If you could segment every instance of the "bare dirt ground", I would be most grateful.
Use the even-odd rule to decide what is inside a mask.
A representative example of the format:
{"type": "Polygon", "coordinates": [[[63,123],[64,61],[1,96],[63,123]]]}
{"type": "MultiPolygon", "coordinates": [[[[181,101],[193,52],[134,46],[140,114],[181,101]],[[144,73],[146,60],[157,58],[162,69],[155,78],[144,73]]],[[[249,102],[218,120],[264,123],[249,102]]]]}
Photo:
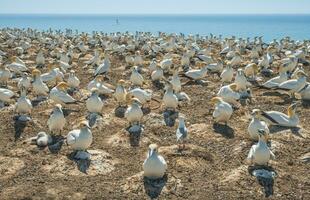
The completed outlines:
{"type": "MultiPolygon", "coordinates": [[[[180,108],[180,112],[186,114],[189,131],[189,143],[186,150],[180,154],[176,150],[176,138],[175,134],[176,126],[168,127],[163,124],[163,110],[159,108],[144,116],[143,123],[145,128],[138,147],[134,147],[130,145],[128,133],[124,130],[127,126],[127,120],[115,117],[114,112],[117,102],[112,98],[108,98],[105,103],[102,122],[92,129],[94,140],[90,150],[93,160],[89,163],[79,163],[70,159],[71,149],[64,144],[58,152],[49,148],[40,149],[36,146],[27,143],[27,139],[34,136],[40,131],[48,131],[47,120],[54,104],[46,102],[34,107],[32,115],[33,122],[22,124],[15,123],[12,106],[0,110],[0,199],[149,199],[148,189],[143,178],[142,165],[146,155],[147,148],[150,143],[156,143],[160,145],[160,152],[168,163],[168,169],[163,186],[158,194],[158,199],[265,199],[264,189],[249,172],[250,169],[245,160],[252,144],[247,133],[251,109],[258,108],[265,110],[276,110],[285,112],[291,100],[286,95],[267,95],[266,90],[258,89],[253,89],[253,103],[233,111],[233,115],[228,128],[214,127],[212,119],[212,106],[207,102],[211,97],[215,96],[220,86],[218,79],[212,76],[206,77],[211,83],[205,86],[190,83],[182,88],[192,99],[191,104],[185,104],[180,108]],[[87,170],[81,170],[80,165],[86,165],[87,170]]],[[[296,110],[300,117],[300,129],[278,131],[273,129],[271,136],[271,147],[277,159],[269,163],[277,174],[273,186],[274,194],[268,199],[310,199],[310,169],[309,160],[305,161],[300,158],[310,153],[310,108],[309,104],[304,104],[296,110]]],[[[77,125],[78,121],[86,116],[87,112],[85,104],[66,106],[75,112],[66,112],[67,125],[63,134],[64,136],[77,125]]],[[[118,79],[129,79],[130,70],[124,68],[124,61],[117,56],[113,56],[112,63],[112,70],[110,84],[115,84],[118,79]]],[[[81,81],[81,88],[85,88],[88,82],[93,79],[91,71],[83,68],[84,64],[74,62],[74,68],[81,81]]],[[[154,90],[155,96],[162,96],[162,91],[150,86],[154,90]]],[[[150,107],[158,107],[158,103],[152,101],[150,107]]],[[[148,73],[142,73],[145,78],[149,77],[148,73]]],[[[28,61],[33,61],[35,57],[29,57],[28,61]]],[[[8,84],[16,89],[15,83],[8,84]]],[[[74,96],[79,99],[79,93],[74,96]]]]}

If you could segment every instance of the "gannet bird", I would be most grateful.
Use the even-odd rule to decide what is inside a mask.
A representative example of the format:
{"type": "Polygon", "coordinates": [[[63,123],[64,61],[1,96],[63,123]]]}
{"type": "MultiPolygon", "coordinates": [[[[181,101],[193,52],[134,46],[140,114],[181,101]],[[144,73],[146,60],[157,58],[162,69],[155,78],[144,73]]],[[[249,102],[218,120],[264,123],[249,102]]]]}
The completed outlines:
{"type": "Polygon", "coordinates": [[[75,71],[73,70],[71,70],[69,74],[68,80],[67,82],[69,87],[75,89],[79,88],[80,81],[76,75],[75,76],[75,71]]]}
{"type": "Polygon", "coordinates": [[[26,73],[23,73],[21,78],[19,80],[17,85],[20,90],[22,87],[25,88],[26,91],[28,91],[28,90],[31,86],[31,80],[26,73]]]}
{"type": "Polygon", "coordinates": [[[152,91],[150,91],[144,90],[138,87],[136,88],[135,88],[127,92],[136,98],[139,99],[140,103],[143,105],[151,100],[152,96],[152,91]]]}
{"type": "Polygon", "coordinates": [[[28,71],[28,69],[24,63],[19,62],[18,63],[16,59],[18,58],[15,56],[14,55],[11,59],[11,61],[14,61],[11,64],[7,65],[7,68],[11,71],[12,71],[17,74],[22,74],[20,73],[24,72],[28,71]]]}
{"type": "MultiPolygon", "coordinates": [[[[188,136],[188,131],[185,125],[185,117],[181,115],[179,115],[179,123],[178,127],[176,131],[177,142],[183,143],[181,144],[183,145],[182,149],[185,149],[185,142],[188,136]]],[[[181,149],[180,145],[179,144],[179,149],[181,149]]]]}
{"type": "Polygon", "coordinates": [[[124,86],[125,85],[125,81],[121,79],[122,80],[119,80],[113,96],[116,100],[118,102],[119,106],[125,105],[126,104],[126,100],[127,92],[124,86]]]}
{"type": "Polygon", "coordinates": [[[207,68],[209,72],[214,73],[221,73],[223,69],[223,65],[222,61],[218,61],[217,63],[211,63],[207,65],[207,68]]]}
{"type": "Polygon", "coordinates": [[[259,130],[264,130],[265,132],[265,140],[266,142],[270,131],[265,121],[261,121],[259,118],[261,111],[258,109],[253,109],[251,115],[252,115],[252,119],[247,129],[251,139],[255,141],[258,141],[259,137],[259,130]]]}
{"type": "Polygon", "coordinates": [[[259,53],[256,47],[254,46],[252,50],[250,52],[249,57],[252,59],[258,59],[259,57],[259,53]]]}
{"type": "Polygon", "coordinates": [[[76,129],[69,132],[66,139],[67,144],[72,147],[75,151],[86,151],[90,146],[92,142],[93,136],[92,138],[92,133],[90,129],[89,125],[87,121],[83,121],[78,125],[80,125],[80,129],[76,129]]]}
{"type": "Polygon", "coordinates": [[[94,55],[90,60],[86,61],[85,60],[85,64],[93,66],[95,66],[99,65],[100,59],[100,53],[99,49],[97,49],[94,51],[94,55]]]}
{"type": "Polygon", "coordinates": [[[283,83],[283,82],[287,81],[287,77],[288,79],[286,72],[281,72],[278,74],[280,75],[269,80],[262,84],[263,87],[268,88],[275,88],[279,86],[279,84],[283,83]]]}
{"type": "Polygon", "coordinates": [[[62,71],[67,72],[69,68],[70,70],[71,66],[69,63],[66,63],[62,61],[56,61],[56,63],[62,71]]]}
{"type": "Polygon", "coordinates": [[[109,72],[110,70],[111,62],[110,64],[109,56],[106,51],[105,54],[105,58],[102,64],[98,66],[96,70],[95,71],[94,75],[96,76],[100,74],[105,74],[109,72]]]}
{"type": "Polygon", "coordinates": [[[104,77],[102,75],[98,75],[94,80],[90,81],[88,85],[87,86],[87,90],[91,91],[92,88],[98,88],[99,83],[100,84],[104,77]]]}
{"type": "Polygon", "coordinates": [[[180,78],[178,74],[178,69],[174,69],[173,74],[173,75],[170,80],[169,82],[171,83],[173,90],[175,93],[179,93],[181,90],[182,85],[181,82],[180,78]]]}
{"type": "Polygon", "coordinates": [[[307,75],[303,72],[301,71],[296,75],[300,78],[296,79],[293,79],[285,81],[278,85],[278,86],[274,88],[279,91],[284,91],[288,93],[291,97],[294,97],[294,94],[301,90],[306,84],[307,82],[307,75]]]}
{"type": "Polygon", "coordinates": [[[62,106],[60,104],[56,104],[47,122],[48,127],[51,133],[56,133],[61,134],[66,123],[66,119],[65,118],[62,110],[62,106]]]}
{"type": "Polygon", "coordinates": [[[152,73],[156,68],[157,64],[156,58],[153,58],[149,65],[149,71],[151,75],[152,73]]]}
{"type": "Polygon", "coordinates": [[[215,104],[215,109],[213,113],[213,117],[216,123],[222,123],[220,122],[227,124],[227,123],[231,116],[233,112],[232,106],[228,103],[224,101],[221,97],[214,97],[211,99],[211,103],[215,104]]]}
{"type": "Polygon", "coordinates": [[[304,86],[305,87],[298,91],[298,92],[300,95],[302,100],[306,100],[306,101],[310,100],[310,83],[308,83],[304,86]]]}
{"type": "Polygon", "coordinates": [[[188,52],[185,52],[181,58],[181,66],[189,66],[190,64],[190,57],[188,52]]]}
{"type": "Polygon", "coordinates": [[[33,91],[36,95],[37,97],[42,96],[48,96],[49,89],[45,83],[41,80],[41,72],[38,70],[36,69],[32,71],[33,80],[34,80],[32,84],[33,91]]]}
{"type": "Polygon", "coordinates": [[[125,58],[125,62],[130,66],[134,64],[134,57],[130,55],[126,55],[125,58]]]}
{"type": "Polygon", "coordinates": [[[91,91],[92,93],[90,97],[86,100],[86,106],[88,111],[92,113],[100,113],[102,112],[103,104],[102,100],[101,99],[98,95],[98,90],[97,88],[93,88],[91,91]]]}
{"type": "Polygon", "coordinates": [[[168,58],[163,60],[160,62],[161,69],[162,68],[165,72],[169,71],[173,63],[173,59],[172,58],[168,58]]]}
{"type": "Polygon", "coordinates": [[[258,67],[257,64],[253,63],[249,63],[249,64],[245,66],[244,73],[246,77],[251,78],[254,80],[255,80],[255,78],[259,70],[258,71],[258,67]]]}
{"type": "Polygon", "coordinates": [[[282,69],[283,70],[286,72],[290,72],[289,73],[293,72],[296,67],[298,63],[298,58],[294,56],[289,56],[291,57],[281,60],[283,64],[282,69]]]}
{"type": "Polygon", "coordinates": [[[98,94],[106,95],[110,95],[114,93],[114,90],[105,85],[102,81],[102,79],[98,81],[100,82],[97,84],[98,94]]]}
{"type": "Polygon", "coordinates": [[[293,79],[298,79],[298,73],[300,72],[304,72],[305,74],[304,68],[303,70],[303,65],[302,64],[298,64],[294,71],[292,72],[291,77],[293,79]]]}
{"type": "Polygon", "coordinates": [[[43,51],[40,49],[39,53],[37,54],[36,61],[37,66],[44,66],[45,62],[45,57],[44,59],[43,51]]]}
{"type": "Polygon", "coordinates": [[[238,93],[236,89],[237,87],[238,86],[234,83],[224,86],[222,86],[217,94],[217,96],[222,98],[225,102],[235,105],[239,104],[238,103],[237,101],[239,100],[241,96],[240,93],[238,93]]]}
{"type": "MultiPolygon", "coordinates": [[[[131,94],[126,95],[129,96],[128,103],[132,104],[130,105],[129,105],[125,113],[125,117],[131,126],[132,125],[137,124],[139,125],[143,116],[143,113],[141,109],[141,102],[136,98],[132,98],[131,94]]],[[[127,96],[126,98],[128,98],[127,96]]]]}
{"type": "Polygon", "coordinates": [[[240,66],[241,65],[243,60],[239,52],[235,52],[235,54],[231,61],[229,62],[231,62],[231,66],[240,66]]]}
{"type": "Polygon", "coordinates": [[[234,82],[236,85],[236,90],[239,91],[243,91],[247,90],[247,87],[251,85],[247,80],[242,69],[238,69],[237,74],[235,78],[235,82],[234,82]]]}
{"type": "Polygon", "coordinates": [[[198,56],[197,54],[197,58],[202,61],[206,63],[207,65],[213,63],[214,63],[214,61],[211,56],[208,56],[203,54],[199,54],[198,56]]]}
{"type": "Polygon", "coordinates": [[[221,81],[224,83],[228,83],[232,81],[233,77],[233,69],[230,64],[227,64],[226,68],[223,70],[220,76],[221,77],[221,81]]]}
{"type": "Polygon", "coordinates": [[[77,102],[73,97],[69,95],[66,91],[68,88],[69,87],[67,83],[63,82],[59,82],[55,87],[51,89],[50,93],[50,97],[55,103],[63,105],[70,103],[75,103],[77,102]]]}
{"type": "Polygon", "coordinates": [[[138,71],[138,67],[136,66],[134,66],[132,70],[131,77],[130,75],[130,80],[134,86],[141,86],[143,85],[143,81],[144,81],[143,77],[138,71]]]}
{"type": "Polygon", "coordinates": [[[185,76],[190,78],[191,79],[195,80],[199,80],[203,79],[206,75],[206,73],[208,70],[207,66],[204,67],[200,69],[193,69],[186,72],[185,71],[185,76]]]}
{"type": "Polygon", "coordinates": [[[143,59],[141,55],[140,56],[140,51],[137,51],[134,58],[134,65],[137,66],[142,66],[143,64],[143,59]]]}
{"type": "Polygon", "coordinates": [[[176,110],[176,109],[178,106],[178,98],[173,92],[172,84],[169,82],[168,82],[165,87],[165,93],[163,97],[163,104],[166,109],[169,109],[176,110]]]}
{"type": "Polygon", "coordinates": [[[12,73],[10,71],[6,66],[2,65],[0,65],[0,83],[3,85],[7,85],[8,80],[12,77],[12,73]]]}
{"type": "Polygon", "coordinates": [[[55,65],[51,64],[48,64],[48,71],[50,71],[41,75],[41,80],[44,82],[53,84],[55,83],[57,79],[62,81],[64,77],[64,75],[60,70],[59,68],[55,68],[55,65]]]}
{"type": "Polygon", "coordinates": [[[144,176],[151,179],[158,179],[163,177],[164,176],[167,169],[167,164],[165,160],[162,156],[158,154],[157,150],[158,148],[156,144],[152,144],[148,146],[150,147],[149,148],[147,157],[144,162],[143,165],[144,176]]]}
{"type": "Polygon", "coordinates": [[[11,98],[14,97],[15,93],[12,91],[8,89],[2,88],[0,88],[0,101],[2,104],[5,103],[12,103],[15,101],[11,98]]]}
{"type": "Polygon", "coordinates": [[[259,139],[258,143],[253,145],[251,148],[249,153],[247,159],[250,163],[253,163],[259,165],[267,165],[270,159],[275,159],[275,156],[268,147],[266,143],[263,138],[265,135],[266,134],[264,130],[262,129],[261,129],[258,131],[259,135],[259,139]]]}
{"type": "Polygon", "coordinates": [[[164,79],[164,72],[162,68],[158,65],[157,65],[155,70],[152,72],[151,77],[152,81],[159,81],[163,79],[164,79]]]}
{"type": "Polygon", "coordinates": [[[287,115],[281,112],[275,111],[266,111],[268,112],[260,111],[259,114],[259,118],[264,121],[268,123],[270,125],[276,125],[286,127],[297,127],[299,123],[299,118],[297,114],[295,112],[297,105],[297,103],[293,103],[295,104],[290,105],[287,110],[287,115]]]}
{"type": "Polygon", "coordinates": [[[20,96],[17,101],[15,105],[15,112],[19,114],[19,115],[24,114],[31,114],[32,109],[33,107],[31,101],[27,98],[26,93],[26,89],[23,87],[21,87],[21,91],[20,96]]]}

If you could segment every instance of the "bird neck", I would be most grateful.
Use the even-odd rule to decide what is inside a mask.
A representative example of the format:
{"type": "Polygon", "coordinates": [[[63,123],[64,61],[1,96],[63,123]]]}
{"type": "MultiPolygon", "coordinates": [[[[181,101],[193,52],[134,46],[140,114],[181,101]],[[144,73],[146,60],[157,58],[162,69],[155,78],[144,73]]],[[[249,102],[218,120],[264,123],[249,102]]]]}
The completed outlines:
{"type": "Polygon", "coordinates": [[[179,127],[181,128],[185,127],[185,122],[183,118],[182,118],[180,119],[179,120],[179,127]]]}

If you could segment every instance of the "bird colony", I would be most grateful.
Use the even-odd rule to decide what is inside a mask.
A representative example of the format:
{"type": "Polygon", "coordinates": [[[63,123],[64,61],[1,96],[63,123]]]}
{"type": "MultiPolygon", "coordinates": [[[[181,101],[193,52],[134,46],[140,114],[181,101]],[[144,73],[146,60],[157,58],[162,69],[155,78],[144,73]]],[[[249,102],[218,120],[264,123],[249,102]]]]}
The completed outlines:
{"type": "MultiPolygon", "coordinates": [[[[175,196],[183,192],[187,184],[195,184],[195,179],[203,178],[206,183],[211,179],[217,180],[219,185],[232,180],[234,186],[241,176],[273,179],[286,173],[294,174],[294,171],[276,170],[281,166],[289,165],[285,161],[287,154],[280,150],[288,143],[297,140],[301,140],[299,155],[293,155],[294,160],[309,149],[309,138],[301,126],[307,126],[307,116],[301,117],[300,113],[308,112],[306,103],[310,98],[310,85],[308,81],[310,41],[295,41],[288,37],[266,43],[261,37],[249,38],[224,37],[211,35],[207,36],[142,32],[109,34],[100,32],[82,33],[73,30],[59,31],[40,31],[32,29],[6,29],[0,30],[0,98],[2,121],[0,133],[3,147],[1,151],[8,157],[10,153],[18,148],[30,153],[23,153],[22,157],[37,154],[36,159],[43,160],[45,166],[52,165],[64,155],[68,155],[63,163],[62,170],[76,162],[89,161],[87,168],[80,174],[88,176],[88,171],[92,166],[100,168],[95,155],[104,152],[117,161],[107,176],[120,168],[131,170],[131,175],[141,172],[138,183],[124,183],[123,191],[132,192],[132,185],[146,182],[156,188],[160,184],[168,185],[176,182],[175,196]],[[221,171],[224,166],[228,166],[222,176],[223,182],[204,169],[213,168],[221,171]],[[284,130],[293,130],[299,134],[302,139],[292,133],[284,130]],[[223,160],[230,160],[224,164],[217,164],[223,160]],[[245,173],[244,167],[251,169],[249,173],[245,173]],[[234,160],[238,160],[241,167],[237,166],[234,160]]],[[[244,195],[253,195],[251,188],[243,191],[244,195]]],[[[130,177],[120,177],[131,182],[136,177],[130,177]]],[[[278,195],[271,192],[265,191],[262,195],[278,195]]],[[[38,169],[38,162],[29,164],[38,169]]],[[[168,189],[162,191],[163,195],[169,195],[168,189]]],[[[251,187],[258,187],[258,183],[254,181],[251,187]]],[[[10,162],[4,159],[0,163],[10,162]]],[[[46,169],[45,173],[52,173],[46,169]]]]}

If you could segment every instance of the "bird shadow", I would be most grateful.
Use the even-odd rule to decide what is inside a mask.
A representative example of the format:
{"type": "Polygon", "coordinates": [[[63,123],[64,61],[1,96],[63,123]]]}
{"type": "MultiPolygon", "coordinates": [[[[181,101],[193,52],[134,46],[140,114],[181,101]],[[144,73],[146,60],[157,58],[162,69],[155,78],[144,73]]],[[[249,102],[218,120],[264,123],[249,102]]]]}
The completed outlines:
{"type": "Polygon", "coordinates": [[[114,112],[116,117],[120,118],[124,118],[127,107],[128,106],[119,106],[115,108],[114,112]]]}
{"type": "Polygon", "coordinates": [[[140,125],[132,125],[125,129],[128,131],[129,135],[129,142],[132,147],[138,147],[140,143],[141,136],[143,131],[143,127],[140,125]]]}
{"type": "Polygon", "coordinates": [[[66,117],[72,113],[76,112],[75,113],[80,112],[77,110],[70,109],[66,108],[61,109],[63,110],[64,117],[66,117]]]}
{"type": "Polygon", "coordinates": [[[285,127],[279,126],[273,125],[275,126],[271,126],[269,129],[271,134],[273,134],[281,132],[286,130],[290,130],[292,134],[293,134],[299,137],[304,138],[304,137],[300,132],[301,128],[299,127],[285,127]]]}
{"type": "Polygon", "coordinates": [[[27,122],[23,121],[19,121],[18,118],[18,116],[16,116],[12,119],[14,119],[14,137],[16,142],[19,138],[20,138],[22,133],[23,133],[25,128],[26,128],[27,124],[27,122]]]}
{"type": "Polygon", "coordinates": [[[33,107],[38,107],[36,106],[40,105],[40,103],[45,101],[47,99],[43,98],[39,98],[39,97],[31,101],[31,103],[33,107]]]}
{"type": "Polygon", "coordinates": [[[87,121],[88,120],[90,128],[91,127],[92,127],[96,124],[97,120],[98,120],[103,117],[101,115],[100,113],[89,113],[86,117],[87,121]]]}
{"type": "Polygon", "coordinates": [[[152,81],[152,82],[155,87],[155,88],[159,90],[164,88],[164,84],[160,81],[158,80],[154,80],[156,81],[152,81]]]}
{"type": "Polygon", "coordinates": [[[149,107],[142,107],[141,109],[144,115],[146,115],[150,113],[151,112],[151,108],[149,107]]]}
{"type": "Polygon", "coordinates": [[[310,100],[302,100],[302,103],[301,104],[303,108],[310,108],[310,100]]]}
{"type": "Polygon", "coordinates": [[[166,184],[168,180],[168,177],[166,173],[162,178],[158,179],[152,179],[145,177],[143,178],[144,188],[145,191],[148,196],[152,199],[157,198],[160,194],[166,184]]]}
{"type": "Polygon", "coordinates": [[[48,145],[48,149],[51,153],[55,154],[59,153],[62,148],[62,147],[64,143],[64,137],[60,135],[53,135],[51,137],[52,139],[52,143],[48,145]]]}
{"type": "Polygon", "coordinates": [[[280,105],[284,105],[291,104],[292,103],[292,99],[287,96],[284,96],[283,99],[283,101],[279,102],[275,102],[275,104],[280,105]]]}
{"type": "Polygon", "coordinates": [[[265,93],[264,91],[262,95],[265,96],[274,96],[281,97],[284,95],[276,91],[266,91],[265,93]]]}
{"type": "Polygon", "coordinates": [[[163,113],[164,121],[166,125],[166,126],[173,127],[175,123],[177,118],[178,118],[179,113],[178,111],[170,110],[166,109],[163,113]]]}
{"type": "Polygon", "coordinates": [[[250,166],[248,167],[248,171],[251,176],[255,176],[258,182],[262,187],[262,190],[265,195],[265,197],[269,197],[273,195],[274,191],[273,187],[274,185],[274,178],[275,178],[277,174],[275,170],[271,166],[253,165],[255,166],[250,166]]]}
{"type": "Polygon", "coordinates": [[[230,126],[216,123],[214,123],[213,126],[214,132],[220,134],[224,137],[230,139],[234,138],[234,131],[230,126]]]}
{"type": "Polygon", "coordinates": [[[91,160],[89,159],[77,159],[76,156],[78,152],[79,151],[75,151],[67,155],[68,159],[74,161],[77,166],[78,170],[83,173],[87,174],[87,170],[89,169],[91,162],[91,160]]]}

